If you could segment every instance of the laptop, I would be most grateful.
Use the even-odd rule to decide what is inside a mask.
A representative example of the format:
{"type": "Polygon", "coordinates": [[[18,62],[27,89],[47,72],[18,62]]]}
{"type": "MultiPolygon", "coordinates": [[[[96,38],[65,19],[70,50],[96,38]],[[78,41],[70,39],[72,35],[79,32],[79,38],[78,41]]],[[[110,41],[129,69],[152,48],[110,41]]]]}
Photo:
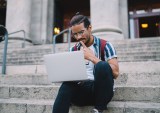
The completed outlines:
{"type": "Polygon", "coordinates": [[[84,57],[84,55],[82,51],[75,51],[71,52],[67,52],[52,54],[44,55],[44,61],[46,68],[46,69],[48,76],[48,80],[51,82],[56,82],[71,81],[75,81],[88,80],[88,76],[87,74],[85,62],[84,57]]]}

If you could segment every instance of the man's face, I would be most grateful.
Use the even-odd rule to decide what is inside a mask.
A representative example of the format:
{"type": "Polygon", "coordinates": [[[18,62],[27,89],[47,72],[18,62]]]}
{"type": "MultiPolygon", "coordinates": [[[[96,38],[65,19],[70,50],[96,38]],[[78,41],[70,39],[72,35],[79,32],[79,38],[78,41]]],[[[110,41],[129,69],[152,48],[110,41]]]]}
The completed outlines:
{"type": "Polygon", "coordinates": [[[91,27],[90,26],[87,28],[84,27],[84,23],[80,23],[80,24],[75,25],[71,27],[72,33],[74,38],[79,42],[80,41],[84,41],[82,42],[86,45],[88,45],[89,41],[90,43],[91,31],[91,27]]]}

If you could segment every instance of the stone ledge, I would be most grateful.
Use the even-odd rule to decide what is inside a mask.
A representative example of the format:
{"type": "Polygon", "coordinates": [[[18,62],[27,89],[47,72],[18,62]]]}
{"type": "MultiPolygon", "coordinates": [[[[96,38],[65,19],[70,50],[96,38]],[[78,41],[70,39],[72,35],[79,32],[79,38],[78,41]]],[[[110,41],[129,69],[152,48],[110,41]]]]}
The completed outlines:
{"type": "MultiPolygon", "coordinates": [[[[0,112],[3,113],[51,113],[52,109],[53,101],[51,100],[26,100],[8,99],[0,99],[0,112]]],[[[108,110],[107,110],[103,113],[160,113],[160,103],[144,102],[139,102],[131,101],[127,102],[119,101],[111,101],[108,106],[108,110]]],[[[93,106],[81,107],[72,106],[69,113],[90,113],[90,110],[93,109],[93,106]]]]}
{"type": "MultiPolygon", "coordinates": [[[[0,87],[0,98],[8,98],[27,99],[55,99],[59,88],[59,85],[45,85],[47,86],[39,85],[3,85],[1,86],[0,87]]],[[[160,102],[160,85],[158,86],[135,86],[131,85],[133,86],[116,86],[115,89],[115,94],[113,98],[114,101],[145,101],[156,102],[160,102]]]]}
{"type": "MultiPolygon", "coordinates": [[[[160,74],[159,66],[160,68],[160,61],[146,61],[142,62],[143,61],[139,62],[119,62],[120,73],[134,73],[132,72],[137,73],[135,72],[140,73],[149,73],[154,72],[158,73],[159,72],[160,74]]],[[[40,64],[42,65],[7,65],[6,71],[8,72],[5,72],[9,75],[24,74],[44,74],[46,75],[47,73],[45,68],[46,68],[44,64],[40,64]]],[[[2,67],[1,65],[0,67],[0,71],[1,71],[2,67]]]]}

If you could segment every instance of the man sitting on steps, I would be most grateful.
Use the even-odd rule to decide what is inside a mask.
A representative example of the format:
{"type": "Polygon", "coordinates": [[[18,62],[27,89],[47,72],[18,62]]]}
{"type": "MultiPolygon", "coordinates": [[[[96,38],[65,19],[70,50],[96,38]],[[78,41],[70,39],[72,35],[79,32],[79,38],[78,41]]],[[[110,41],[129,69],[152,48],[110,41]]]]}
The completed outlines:
{"type": "Polygon", "coordinates": [[[71,48],[71,51],[80,50],[84,52],[84,57],[86,61],[87,73],[90,79],[91,80],[80,82],[75,81],[63,82],[60,88],[54,104],[53,107],[53,112],[51,113],[69,113],[69,108],[73,103],[73,105],[82,106],[86,106],[93,105],[95,108],[90,112],[93,113],[101,113],[107,108],[107,104],[112,100],[113,94],[114,78],[117,78],[119,74],[119,67],[115,50],[113,46],[110,42],[106,41],[105,40],[105,44],[104,48],[101,48],[101,40],[95,36],[93,36],[91,32],[92,28],[92,27],[89,20],[86,16],[78,14],[74,15],[70,21],[70,25],[73,36],[77,41],[78,42],[75,46],[71,48]],[[101,56],[103,52],[104,55],[105,56],[101,56]],[[105,51],[101,52],[101,50],[102,49],[105,51]],[[104,57],[104,61],[101,60],[104,57]]]}

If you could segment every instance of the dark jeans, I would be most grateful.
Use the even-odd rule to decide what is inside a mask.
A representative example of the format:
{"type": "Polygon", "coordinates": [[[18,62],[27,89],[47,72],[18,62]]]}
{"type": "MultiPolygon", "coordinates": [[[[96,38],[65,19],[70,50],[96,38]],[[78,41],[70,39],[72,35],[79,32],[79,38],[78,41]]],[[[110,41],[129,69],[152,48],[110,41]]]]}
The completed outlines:
{"type": "Polygon", "coordinates": [[[53,106],[53,110],[52,113],[68,113],[69,111],[69,107],[73,104],[79,106],[81,106],[94,105],[96,109],[103,110],[105,110],[107,105],[111,100],[113,96],[113,86],[114,82],[112,72],[112,70],[110,66],[107,62],[101,61],[95,65],[95,69],[94,74],[95,80],[93,81],[85,81],[78,84],[80,82],[64,82],[61,86],[58,93],[57,97],[53,106]]]}

